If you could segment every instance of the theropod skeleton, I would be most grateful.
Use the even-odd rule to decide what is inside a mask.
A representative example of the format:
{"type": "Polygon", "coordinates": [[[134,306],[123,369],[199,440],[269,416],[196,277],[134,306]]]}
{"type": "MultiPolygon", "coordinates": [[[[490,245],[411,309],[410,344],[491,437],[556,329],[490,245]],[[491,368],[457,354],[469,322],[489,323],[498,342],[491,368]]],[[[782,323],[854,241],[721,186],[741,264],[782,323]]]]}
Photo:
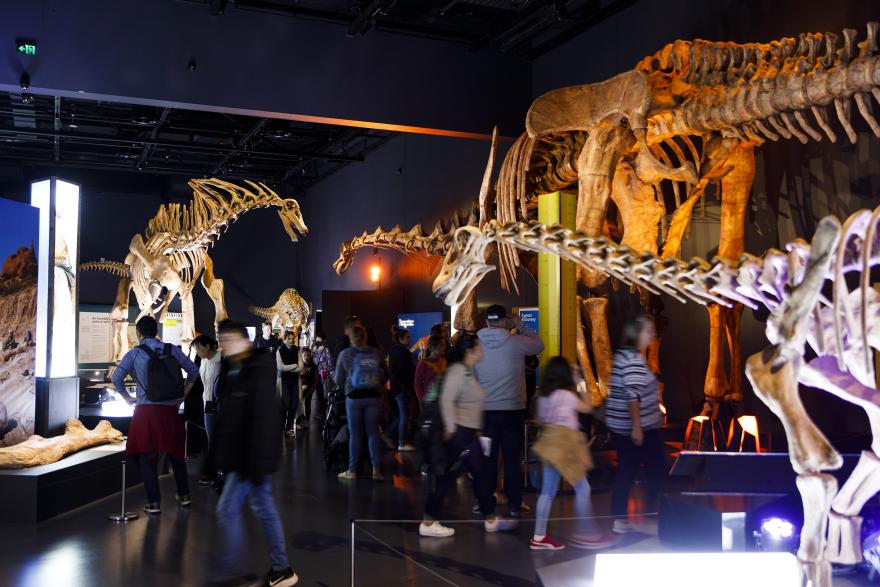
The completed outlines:
{"type": "Polygon", "coordinates": [[[450,305],[462,300],[493,267],[487,263],[491,242],[529,251],[554,254],[581,267],[658,294],[664,292],[679,300],[728,307],[739,304],[771,310],[765,331],[771,346],[749,358],[745,369],[758,397],[779,417],[783,425],[805,512],[798,557],[806,576],[817,587],[831,586],[831,562],[849,564],[862,560],[860,509],[880,488],[880,392],[876,384],[873,353],[880,349],[880,297],[871,274],[880,263],[880,208],[856,212],[842,224],[832,215],[821,220],[811,243],[798,239],[787,246],[785,251],[769,250],[762,259],[745,254],[737,263],[717,258],[712,264],[696,257],[690,263],[636,251],[603,238],[595,238],[560,227],[529,223],[501,224],[494,220],[481,229],[472,226],[459,229],[434,285],[435,294],[450,305]],[[798,383],[826,391],[867,411],[873,439],[870,450],[863,451],[857,467],[839,490],[836,478],[826,472],[838,469],[843,460],[808,415],[798,395],[798,383]],[[817,357],[807,362],[807,346],[817,357]]]}
{"type": "Polygon", "coordinates": [[[266,308],[255,306],[249,306],[249,312],[270,322],[273,327],[278,326],[283,330],[292,329],[295,333],[298,341],[301,329],[308,324],[311,314],[311,307],[294,288],[288,288],[283,291],[274,305],[266,308]]]}
{"type": "Polygon", "coordinates": [[[276,207],[285,230],[293,241],[297,241],[297,233],[308,234],[297,200],[282,198],[264,184],[249,181],[243,186],[217,179],[192,179],[187,183],[193,190],[193,199],[187,206],[176,203],[163,205],[149,222],[144,235],[136,234],[132,239],[124,263],[101,261],[81,264],[81,270],[109,271],[121,278],[111,316],[114,322],[113,362],[118,363],[127,350],[126,326],[130,291],[134,291],[140,312],[138,318],[160,311],[160,320],[164,317],[173,298],[179,295],[182,303],[183,329],[181,340],[187,345],[195,335],[192,292],[199,279],[215,305],[215,325],[227,317],[223,281],[215,277],[208,249],[241,214],[257,208],[276,207]]]}

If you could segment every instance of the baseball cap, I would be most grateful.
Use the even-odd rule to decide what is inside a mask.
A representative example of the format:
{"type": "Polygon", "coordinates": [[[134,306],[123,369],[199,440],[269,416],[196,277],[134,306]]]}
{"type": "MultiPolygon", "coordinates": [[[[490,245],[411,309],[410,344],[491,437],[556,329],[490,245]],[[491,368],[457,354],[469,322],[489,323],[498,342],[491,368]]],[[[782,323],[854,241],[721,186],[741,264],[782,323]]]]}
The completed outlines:
{"type": "Polygon", "coordinates": [[[503,319],[507,317],[507,315],[505,307],[497,304],[493,304],[487,308],[486,319],[489,320],[499,320],[503,319]]]}

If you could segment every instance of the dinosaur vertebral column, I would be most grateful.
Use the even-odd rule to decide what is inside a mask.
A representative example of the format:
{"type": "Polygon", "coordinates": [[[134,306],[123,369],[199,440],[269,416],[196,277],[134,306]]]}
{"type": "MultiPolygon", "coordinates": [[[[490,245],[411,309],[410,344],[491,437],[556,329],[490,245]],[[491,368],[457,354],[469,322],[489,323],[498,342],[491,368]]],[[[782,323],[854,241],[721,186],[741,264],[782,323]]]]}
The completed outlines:
{"type": "Polygon", "coordinates": [[[461,300],[492,267],[486,263],[489,244],[501,242],[524,250],[555,254],[582,267],[656,293],[665,292],[679,300],[730,307],[740,304],[772,310],[765,330],[771,346],[748,359],[746,372],[758,396],[782,420],[806,515],[798,555],[808,578],[819,587],[831,585],[830,562],[850,563],[861,560],[859,511],[880,488],[880,393],[875,386],[873,352],[880,348],[880,294],[874,289],[870,272],[880,264],[880,208],[856,213],[841,226],[837,219],[829,216],[820,222],[811,244],[796,239],[784,251],[770,250],[761,258],[744,255],[738,264],[720,259],[711,264],[697,257],[689,263],[648,254],[637,254],[629,248],[559,227],[530,223],[500,224],[494,220],[481,229],[466,227],[459,229],[434,286],[435,293],[449,305],[461,300]],[[799,382],[831,393],[866,410],[873,437],[872,449],[863,453],[857,468],[838,493],[835,479],[824,472],[839,468],[843,461],[805,411],[798,394],[799,382]],[[818,357],[805,364],[806,344],[818,357]],[[830,282],[831,300],[821,293],[830,282]]]}

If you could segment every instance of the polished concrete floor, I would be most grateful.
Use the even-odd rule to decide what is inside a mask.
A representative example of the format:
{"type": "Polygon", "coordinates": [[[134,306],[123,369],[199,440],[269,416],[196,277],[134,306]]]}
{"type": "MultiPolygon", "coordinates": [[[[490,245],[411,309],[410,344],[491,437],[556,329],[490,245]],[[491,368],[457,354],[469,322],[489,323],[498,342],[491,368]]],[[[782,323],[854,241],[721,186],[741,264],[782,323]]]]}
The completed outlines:
{"type": "MultiPolygon", "coordinates": [[[[507,534],[486,534],[471,513],[470,491],[463,480],[456,495],[448,500],[449,517],[458,520],[454,539],[428,539],[418,536],[417,524],[423,501],[423,483],[410,457],[384,452],[387,481],[381,484],[366,480],[342,482],[323,470],[322,445],[316,430],[285,441],[284,465],[275,478],[275,493],[284,524],[290,560],[305,586],[351,586],[351,520],[357,520],[354,531],[354,568],[357,587],[410,585],[427,587],[449,585],[472,586],[592,585],[591,570],[595,555],[571,548],[553,553],[532,553],[527,547],[533,524],[526,521],[518,531],[507,534]]],[[[140,512],[140,518],[121,526],[107,521],[106,514],[119,510],[119,494],[35,526],[0,525],[0,586],[106,586],[201,585],[215,530],[213,511],[218,497],[211,488],[195,486],[198,458],[188,461],[193,483],[193,507],[184,510],[173,503],[174,485],[171,476],[162,477],[163,514],[149,517],[141,511],[145,498],[141,486],[128,490],[129,510],[140,512]]],[[[248,554],[252,572],[263,573],[269,566],[260,531],[251,520],[248,554]]],[[[613,551],[656,551],[660,548],[655,536],[627,535],[613,551]]],[[[593,498],[597,516],[608,513],[608,497],[600,471],[593,498]]],[[[571,497],[561,496],[554,505],[553,517],[570,516],[571,497]]],[[[569,521],[551,522],[551,532],[559,538],[570,533],[569,521]]],[[[534,505],[535,494],[527,494],[527,502],[534,505]]]]}

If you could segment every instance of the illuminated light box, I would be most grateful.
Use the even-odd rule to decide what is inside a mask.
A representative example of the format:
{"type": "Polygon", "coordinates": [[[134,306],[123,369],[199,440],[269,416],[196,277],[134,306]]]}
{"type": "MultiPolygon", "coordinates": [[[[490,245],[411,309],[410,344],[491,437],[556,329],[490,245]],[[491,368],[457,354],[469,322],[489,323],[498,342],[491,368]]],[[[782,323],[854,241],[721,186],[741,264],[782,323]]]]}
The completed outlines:
{"type": "Polygon", "coordinates": [[[776,587],[797,587],[802,583],[799,564],[794,554],[781,552],[769,553],[764,552],[734,553],[690,553],[665,552],[661,553],[597,554],[593,583],[594,587],[614,587],[642,585],[653,587],[678,587],[694,583],[698,578],[715,587],[740,587],[752,585],[772,585],[776,587]]]}
{"type": "Polygon", "coordinates": [[[54,178],[31,183],[31,204],[40,210],[39,258],[38,263],[37,348],[36,373],[38,378],[52,378],[75,377],[77,367],[77,293],[76,286],[78,259],[79,221],[79,205],[80,189],[78,185],[54,178]]]}

